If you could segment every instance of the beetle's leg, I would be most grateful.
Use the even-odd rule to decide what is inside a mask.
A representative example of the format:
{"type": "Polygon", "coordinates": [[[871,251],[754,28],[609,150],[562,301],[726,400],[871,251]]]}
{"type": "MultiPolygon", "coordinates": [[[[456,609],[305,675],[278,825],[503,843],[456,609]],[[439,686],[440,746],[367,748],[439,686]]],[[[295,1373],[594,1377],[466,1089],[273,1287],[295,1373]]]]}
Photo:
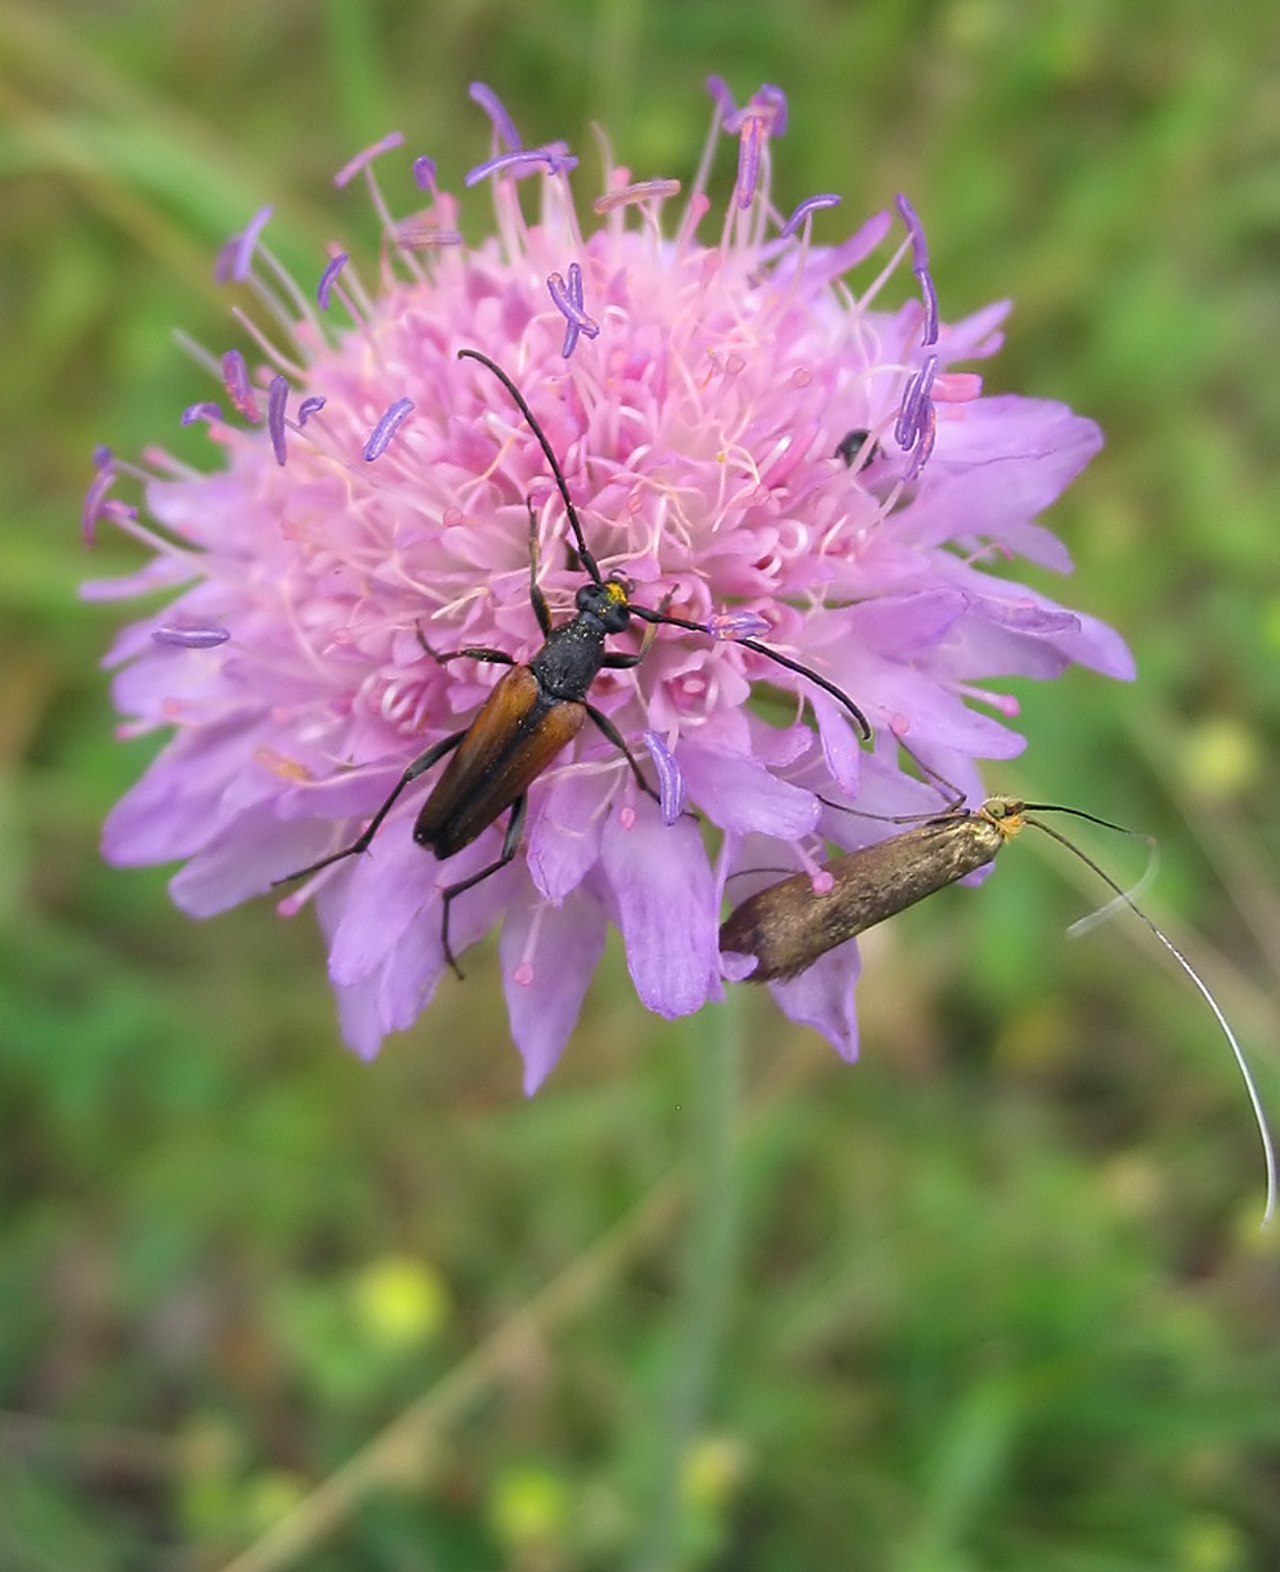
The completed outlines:
{"type": "Polygon", "coordinates": [[[455,659],[464,658],[510,666],[517,664],[514,658],[505,652],[487,647],[467,647],[447,652],[438,652],[429,644],[419,624],[416,629],[418,641],[426,653],[439,664],[444,664],[455,659]]]}
{"type": "Polygon", "coordinates": [[[461,743],[467,732],[463,730],[450,735],[415,759],[405,770],[362,834],[350,845],[294,872],[272,881],[273,887],[313,874],[346,857],[361,854],[366,850],[393,806],[405,788],[461,743]]]}
{"type": "Polygon", "coordinates": [[[455,898],[499,871],[514,859],[522,836],[527,810],[527,795],[522,794],[513,804],[500,855],[496,860],[468,878],[445,888],[442,893],[441,941],[445,958],[460,980],[464,977],[449,940],[450,906],[455,898]]]}
{"type": "Polygon", "coordinates": [[[546,599],[537,582],[539,559],[537,520],[531,498],[526,498],[530,525],[529,540],[530,562],[530,599],[542,633],[545,639],[551,634],[553,626],[551,615],[546,599]]]}
{"type": "Polygon", "coordinates": [[[655,801],[660,801],[659,795],[649,784],[645,778],[637,761],[625,740],[609,718],[589,702],[583,701],[588,716],[602,733],[625,757],[641,790],[655,801]]]}

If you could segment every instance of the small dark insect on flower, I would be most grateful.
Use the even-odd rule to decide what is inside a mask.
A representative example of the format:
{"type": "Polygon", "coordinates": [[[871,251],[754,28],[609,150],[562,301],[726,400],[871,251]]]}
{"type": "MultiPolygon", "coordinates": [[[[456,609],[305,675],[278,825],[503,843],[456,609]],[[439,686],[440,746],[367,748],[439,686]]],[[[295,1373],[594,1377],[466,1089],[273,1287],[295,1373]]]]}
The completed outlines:
{"type": "Polygon", "coordinates": [[[883,453],[878,442],[870,442],[870,432],[862,428],[856,428],[846,433],[836,447],[834,456],[841,458],[847,468],[852,469],[865,449],[867,453],[866,463],[872,462],[881,457],[883,453]]]}
{"type": "Polygon", "coordinates": [[[751,957],[757,962],[745,980],[784,983],[809,970],[824,956],[862,932],[992,862],[1006,843],[1031,824],[1076,855],[1115,892],[1116,899],[1138,917],[1173,957],[1206,1002],[1226,1038],[1242,1075],[1261,1138],[1266,1168],[1266,1222],[1274,1213],[1277,1179],[1274,1146],[1253,1075],[1239,1043],[1210,990],[1180,950],[1115,881],[1075,844],[1030,813],[1037,812],[1067,813],[1127,834],[1121,827],[1077,809],[992,796],[975,811],[960,807],[877,843],[830,860],[818,874],[798,873],[760,890],[741,903],[723,923],[720,934],[721,951],[751,957]]]}

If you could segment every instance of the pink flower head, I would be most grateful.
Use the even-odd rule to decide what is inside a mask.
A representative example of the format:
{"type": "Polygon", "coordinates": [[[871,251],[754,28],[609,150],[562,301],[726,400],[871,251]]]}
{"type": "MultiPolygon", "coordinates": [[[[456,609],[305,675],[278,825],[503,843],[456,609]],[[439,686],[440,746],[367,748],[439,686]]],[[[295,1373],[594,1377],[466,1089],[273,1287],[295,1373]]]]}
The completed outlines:
{"type": "MultiPolygon", "coordinates": [[[[491,157],[464,176],[493,205],[494,233],[472,249],[431,158],[411,160],[425,208],[396,219],[377,185],[377,158],[412,156],[391,136],[340,172],[364,181],[385,230],[374,279],[336,247],[296,282],[270,251],[261,214],[225,250],[220,271],[251,286],[271,318],[247,346],[202,355],[218,395],[185,412],[220,453],[212,473],[198,473],[154,449],[143,467],[103,457],[86,502],[84,528],[111,521],[152,554],[141,572],[85,591],[101,598],[173,588],[172,603],[124,631],[109,658],[129,732],[161,728],[172,737],[105,826],[106,857],[125,866],[179,860],[173,899],[196,917],[222,911],[353,841],[413,760],[465,730],[509,667],[431,653],[489,649],[525,666],[545,642],[530,599],[530,518],[538,540],[539,582],[558,624],[570,618],[585,572],[542,449],[499,380],[461,349],[479,350],[509,373],[547,434],[603,577],[627,580],[631,602],[704,627],[660,626],[638,665],[601,671],[588,696],[653,784],[650,796],[603,730],[588,724],[535,777],[515,858],[453,901],[450,936],[457,952],[496,926],[512,1029],[532,1091],[562,1052],[612,921],[643,1005],[672,1018],[722,996],[719,905],[734,870],[821,862],[819,831],[848,844],[866,822],[825,809],[820,797],[900,813],[937,805],[903,753],[980,796],[975,760],[1017,754],[1012,702],[980,685],[1012,674],[1052,678],[1072,661],[1128,678],[1129,653],[1109,629],[989,570],[1014,555],[1066,572],[1067,552],[1036,520],[1100,446],[1098,429],[1059,404],[982,395],[978,376],[952,367],[996,352],[1004,304],[952,325],[940,322],[921,222],[905,200],[897,245],[859,288],[851,277],[889,239],[892,217],[882,212],[834,247],[812,242],[813,221],[833,196],[774,208],[770,144],[787,126],[784,95],[766,86],[740,110],[718,82],[711,139],[682,207],[677,180],[608,169],[588,229],[579,226],[564,143],[527,147],[492,91],[472,92],[493,126],[491,157]],[[723,138],[739,170],[726,211],[710,225],[706,174],[723,138]],[[865,752],[846,709],[796,662],[852,697],[875,729],[865,752]],[[130,476],[141,479],[148,519],[106,493],[130,476]]],[[[404,790],[364,854],[333,863],[287,894],[281,911],[316,906],[346,1038],[364,1056],[420,1015],[447,969],[441,938],[442,893],[499,859],[508,813],[443,862],[414,844],[411,829],[444,764],[404,790]]],[[[854,966],[846,954],[775,990],[784,1008],[852,1053],[854,966]]],[[[615,654],[639,649],[635,624],[608,642],[615,654]]]]}

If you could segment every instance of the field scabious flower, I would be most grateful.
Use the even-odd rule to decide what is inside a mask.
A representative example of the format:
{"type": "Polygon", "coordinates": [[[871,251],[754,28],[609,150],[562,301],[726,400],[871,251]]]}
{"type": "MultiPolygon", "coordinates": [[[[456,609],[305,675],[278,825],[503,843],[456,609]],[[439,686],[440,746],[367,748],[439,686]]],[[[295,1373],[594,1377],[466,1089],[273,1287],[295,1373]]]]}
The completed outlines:
{"type": "MultiPolygon", "coordinates": [[[[488,646],[526,662],[543,642],[529,600],[530,512],[538,535],[541,586],[562,618],[583,578],[541,450],[496,379],[458,350],[477,348],[510,372],[544,425],[601,568],[631,580],[635,602],[708,625],[709,635],[664,628],[635,669],[602,672],[590,693],[660,784],[661,805],[639,792],[626,760],[589,726],[532,786],[521,854],[455,903],[452,936],[459,951],[499,923],[503,984],[530,1091],[546,1076],[574,1025],[610,921],[620,928],[637,994],[650,1010],[677,1017],[723,995],[718,913],[727,877],[768,860],[816,866],[822,840],[861,834],[817,796],[901,814],[936,801],[904,765],[902,748],[970,793],[981,793],[974,760],[1015,755],[1014,704],[981,684],[1013,674],[1052,678],[1072,661],[1127,678],[1130,656],[1110,630],[988,570],[994,555],[1068,571],[1066,551],[1036,520],[1100,446],[1096,427],[1055,403],[983,395],[978,375],[952,368],[996,352],[1005,305],[943,324],[918,215],[899,197],[900,239],[859,294],[846,279],[889,240],[895,215],[881,212],[833,248],[812,244],[813,215],[839,199],[814,195],[787,213],[773,206],[770,163],[788,114],[782,92],[765,86],[740,108],[714,78],[713,130],[690,190],[607,163],[592,228],[581,228],[570,193],[576,161],[562,142],[528,148],[492,91],[471,89],[493,128],[491,156],[465,176],[492,199],[495,233],[471,247],[431,158],[413,162],[421,210],[394,218],[374,171],[404,140],[389,136],[337,175],[366,183],[385,237],[375,285],[336,247],[305,290],[264,245],[265,212],[223,250],[219,275],[256,296],[266,329],[243,317],[257,365],[237,349],[202,357],[220,390],[182,415],[221,450],[220,467],[203,474],[154,449],[138,467],[101,452],[85,507],[85,531],[111,521],[152,553],[133,577],[86,587],[99,599],[177,589],[175,600],[123,632],[109,658],[126,731],[174,734],[106,824],[105,855],[119,865],[182,860],[172,897],[195,917],[220,912],[351,841],[414,757],[468,724],[502,669],[429,652],[488,646]],[[829,693],[744,646],[749,636],[812,668],[854,698],[876,730],[867,752],[829,693]],[[713,219],[706,185],[718,142],[736,143],[737,173],[727,210],[713,219]],[[141,480],[145,515],[110,493],[127,479],[141,480]],[[880,299],[896,277],[908,298],[892,309],[880,299]],[[776,701],[746,704],[762,682],[776,701]]],[[[280,903],[317,909],[346,1038],[364,1056],[418,1018],[444,973],[440,891],[496,859],[501,823],[442,864],[410,842],[423,791],[405,793],[365,855],[326,867],[280,903]]],[[[775,990],[784,1009],[854,1052],[853,971],[847,957],[775,990]]]]}

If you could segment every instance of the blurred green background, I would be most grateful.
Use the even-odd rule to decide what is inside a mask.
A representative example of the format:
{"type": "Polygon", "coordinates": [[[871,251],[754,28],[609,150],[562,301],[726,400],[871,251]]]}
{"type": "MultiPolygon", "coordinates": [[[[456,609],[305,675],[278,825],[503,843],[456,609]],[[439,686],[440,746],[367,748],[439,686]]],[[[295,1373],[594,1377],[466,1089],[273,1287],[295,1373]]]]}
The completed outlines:
{"type": "MultiPolygon", "coordinates": [[[[1275,467],[1280,431],[1280,12],[1270,3],[967,0],[939,3],[375,3],[6,0],[0,11],[0,606],[0,1566],[4,1572],[263,1569],[886,1569],[890,1572],[1241,1572],[1280,1567],[1280,1244],[1260,1232],[1261,1164],[1246,1102],[1209,1015],[1132,921],[1070,943],[1063,929],[1105,894],[1053,847],[1024,838],[980,892],[946,891],[866,943],[862,1065],[851,1070],[753,994],[728,1013],[744,1039],[732,1133],[723,1115],[724,1013],[670,1027],[643,1014],[612,949],[563,1063],[536,1102],[523,1100],[488,950],[372,1068],[340,1047],[317,934],[260,904],[199,926],[172,911],[162,871],[112,872],[97,857],[101,819],[146,763],[148,744],[117,744],[99,662],[120,612],[78,603],[76,582],[138,561],[119,540],[83,557],[77,518],[93,444],[181,443],[174,417],[207,389],[168,337],[174,325],[221,344],[227,311],[209,279],[213,251],[265,201],[277,204],[272,241],[311,276],[325,239],[377,243],[365,202],[329,182],[352,151],[398,127],[455,188],[489,143],[467,81],[493,83],[531,142],[563,136],[589,160],[593,118],[638,175],[691,175],[709,118],[703,78],[718,71],[741,98],[767,79],[791,95],[791,127],[774,163],[778,205],[838,189],[847,223],[907,190],[926,222],[944,318],[1011,295],[1017,311],[987,387],[1065,399],[1103,424],[1109,445],[1050,518],[1079,563],[1071,583],[1036,582],[1123,630],[1141,666],[1133,689],[1077,673],[1044,689],[1021,683],[1028,754],[990,786],[1079,805],[1158,834],[1164,861],[1148,905],[1202,968],[1256,1059],[1264,1097],[1280,1109],[1276,765],[1280,639],[1275,467]]],[[[1134,848],[1089,834],[1093,853],[1127,877],[1134,848]]]]}

